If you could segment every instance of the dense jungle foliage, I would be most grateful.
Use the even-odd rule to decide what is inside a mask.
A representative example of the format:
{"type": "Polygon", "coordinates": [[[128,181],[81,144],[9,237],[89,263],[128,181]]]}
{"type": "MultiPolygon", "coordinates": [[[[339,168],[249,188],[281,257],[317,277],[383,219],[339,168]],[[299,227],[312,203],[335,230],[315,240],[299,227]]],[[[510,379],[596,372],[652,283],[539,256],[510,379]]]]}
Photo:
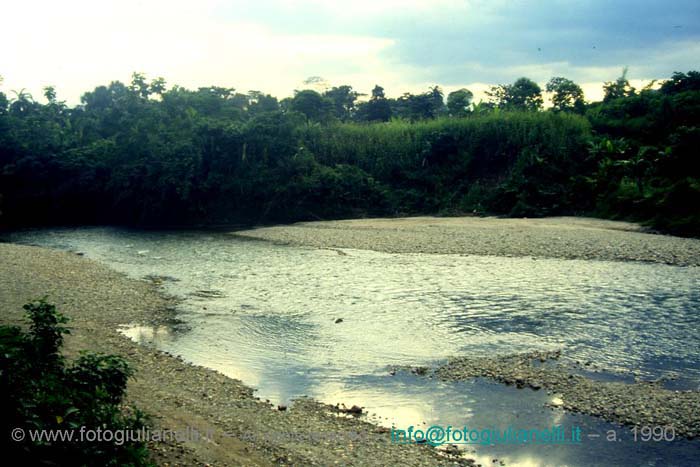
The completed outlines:
{"type": "Polygon", "coordinates": [[[391,100],[378,85],[366,101],[349,86],[334,87],[322,92],[303,90],[282,101],[257,91],[241,94],[230,88],[212,87],[189,90],[135,73],[129,86],[117,81],[84,94],[80,105],[69,107],[57,98],[54,87],[45,87],[45,105],[20,90],[10,97],[0,92],[0,224],[7,226],[58,224],[118,224],[141,225],[240,223],[248,224],[364,216],[483,213],[522,216],[581,214],[643,221],[662,230],[685,235],[700,235],[700,72],[676,73],[659,86],[635,90],[624,76],[605,84],[605,100],[586,104],[580,86],[565,78],[555,77],[545,86],[553,107],[543,110],[543,89],[527,78],[491,88],[488,102],[473,103],[473,94],[465,88],[451,93],[445,99],[439,86],[419,95],[407,94],[391,100]]]}

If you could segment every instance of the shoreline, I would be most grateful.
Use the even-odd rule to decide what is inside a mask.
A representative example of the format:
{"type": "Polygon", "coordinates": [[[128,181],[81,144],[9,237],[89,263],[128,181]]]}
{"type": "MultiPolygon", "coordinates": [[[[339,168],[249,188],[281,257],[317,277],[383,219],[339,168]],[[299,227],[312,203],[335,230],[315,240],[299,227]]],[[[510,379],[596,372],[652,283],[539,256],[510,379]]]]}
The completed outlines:
{"type": "Polygon", "coordinates": [[[236,237],[268,241],[281,244],[329,249],[353,249],[370,250],[388,253],[416,253],[545,258],[644,262],[682,266],[700,266],[700,239],[696,239],[649,233],[641,226],[633,223],[578,217],[556,217],[532,219],[521,219],[486,217],[413,217],[396,219],[388,218],[309,222],[231,232],[236,237]]]}
{"type": "Polygon", "coordinates": [[[420,375],[430,375],[444,381],[461,381],[481,377],[523,390],[545,390],[548,394],[557,395],[558,403],[551,405],[571,412],[595,416],[610,422],[630,427],[657,426],[673,427],[675,436],[691,439],[700,438],[700,421],[697,416],[700,405],[700,390],[672,390],[663,388],[659,381],[646,381],[630,383],[597,381],[575,373],[575,369],[558,362],[561,351],[551,352],[533,352],[509,355],[495,358],[483,357],[453,357],[446,363],[430,369],[423,367],[396,367],[394,371],[404,370],[420,375]],[[544,363],[554,363],[545,367],[544,363]],[[539,361],[540,365],[532,364],[539,361]]]}
{"type": "Polygon", "coordinates": [[[135,343],[118,331],[119,326],[133,324],[161,324],[171,320],[175,302],[163,294],[153,282],[131,279],[95,261],[69,252],[0,242],[0,306],[3,312],[0,324],[25,325],[22,305],[44,296],[70,319],[68,326],[73,332],[66,337],[63,352],[71,361],[82,350],[121,355],[135,370],[135,377],[129,381],[124,406],[136,406],[150,415],[153,429],[183,431],[188,427],[201,433],[214,433],[213,439],[207,439],[148,443],[157,465],[209,466],[230,465],[264,466],[273,465],[394,465],[430,466],[439,465],[474,465],[470,459],[452,456],[426,445],[392,443],[388,430],[355,417],[337,415],[331,407],[311,399],[299,399],[283,412],[256,398],[253,390],[242,382],[206,368],[190,364],[175,356],[135,343]],[[331,433],[351,440],[343,443],[333,439],[314,439],[313,433],[331,433]]]}
{"type": "MultiPolygon", "coordinates": [[[[342,248],[396,253],[448,254],[635,262],[688,267],[700,267],[700,240],[650,233],[643,227],[634,223],[576,217],[560,217],[533,219],[415,217],[398,219],[369,219],[298,223],[286,226],[267,227],[231,233],[238,237],[291,245],[335,250],[344,255],[342,248]]],[[[658,384],[646,382],[630,384],[597,381],[572,373],[573,369],[559,363],[548,368],[533,366],[531,360],[559,360],[536,352],[522,355],[506,355],[496,358],[454,356],[446,363],[433,368],[397,368],[422,374],[429,371],[436,379],[455,381],[484,377],[503,384],[536,390],[543,389],[562,398],[561,407],[568,411],[597,416],[607,421],[628,426],[676,425],[678,435],[691,439],[700,437],[700,425],[697,421],[697,414],[700,409],[700,391],[678,391],[665,389],[658,384]]]]}
{"type": "MultiPolygon", "coordinates": [[[[125,404],[135,406],[153,416],[153,428],[180,430],[190,427],[200,432],[219,434],[206,442],[166,442],[150,444],[158,465],[299,465],[332,463],[366,465],[474,465],[467,452],[463,457],[449,456],[446,451],[423,445],[392,445],[388,430],[355,417],[339,416],[332,407],[310,399],[299,399],[283,412],[255,397],[253,389],[218,372],[184,362],[181,358],[135,343],[119,332],[120,326],[136,324],[155,325],[172,322],[177,302],[164,294],[155,281],[131,279],[94,260],[70,252],[0,242],[0,305],[5,310],[1,324],[21,324],[23,316],[22,304],[45,295],[70,319],[69,326],[74,332],[67,337],[64,351],[70,359],[81,349],[124,356],[136,370],[136,379],[129,382],[125,404]],[[271,437],[269,433],[358,433],[359,440],[344,443],[271,437]]],[[[506,256],[526,238],[535,238],[534,247],[520,251],[534,257],[541,243],[558,236],[564,239],[550,252],[559,254],[573,235],[583,235],[583,245],[589,245],[588,256],[574,259],[639,261],[686,266],[700,266],[700,241],[645,233],[635,224],[574,218],[527,219],[435,218],[408,218],[315,222],[263,228],[231,234],[243,238],[329,249],[354,248],[380,251],[443,254],[476,254],[474,249],[500,247],[488,251],[493,255],[506,256]],[[600,253],[600,239],[614,235],[621,235],[611,241],[629,244],[623,259],[611,259],[600,253]],[[491,233],[515,242],[471,242],[491,233]],[[671,244],[655,252],[648,247],[666,242],[671,244]],[[447,242],[459,239],[454,246],[447,242]],[[674,258],[671,264],[663,258],[674,258]]],[[[484,376],[498,382],[565,393],[562,408],[630,425],[668,421],[677,408],[665,403],[675,392],[648,385],[606,385],[578,376],[569,381],[567,373],[530,369],[513,355],[487,361],[456,357],[433,373],[440,379],[453,380],[484,376]],[[584,388],[595,393],[596,397],[573,399],[572,395],[584,388]],[[607,406],[624,402],[624,412],[607,406]],[[651,395],[656,399],[652,408],[644,404],[651,395]]],[[[692,407],[700,407],[700,391],[688,391],[681,398],[681,419],[692,421],[692,407]]],[[[692,438],[699,436],[700,426],[692,422],[678,433],[692,438]]]]}

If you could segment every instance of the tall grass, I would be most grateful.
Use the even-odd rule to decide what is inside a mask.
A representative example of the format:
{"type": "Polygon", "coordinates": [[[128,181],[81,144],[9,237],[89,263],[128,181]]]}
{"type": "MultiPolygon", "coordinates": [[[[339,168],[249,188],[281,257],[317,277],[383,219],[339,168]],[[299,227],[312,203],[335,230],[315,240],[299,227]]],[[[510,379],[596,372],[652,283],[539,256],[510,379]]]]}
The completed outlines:
{"type": "MultiPolygon", "coordinates": [[[[529,182],[546,184],[542,187],[546,192],[548,183],[567,184],[584,162],[587,155],[586,145],[592,132],[586,118],[569,114],[521,112],[499,112],[486,115],[477,115],[459,119],[447,118],[411,123],[397,120],[385,123],[369,124],[344,124],[325,127],[319,126],[303,129],[303,142],[319,163],[329,166],[344,164],[356,166],[389,187],[392,195],[399,194],[395,201],[407,205],[408,210],[470,210],[478,205],[491,209],[510,211],[518,200],[498,200],[508,187],[529,182]],[[541,166],[547,169],[538,174],[533,171],[533,166],[541,166]],[[551,180],[547,180],[546,172],[550,172],[551,180]]],[[[560,186],[554,191],[559,192],[566,190],[560,186]]],[[[560,205],[561,210],[566,210],[566,206],[560,205]]]]}

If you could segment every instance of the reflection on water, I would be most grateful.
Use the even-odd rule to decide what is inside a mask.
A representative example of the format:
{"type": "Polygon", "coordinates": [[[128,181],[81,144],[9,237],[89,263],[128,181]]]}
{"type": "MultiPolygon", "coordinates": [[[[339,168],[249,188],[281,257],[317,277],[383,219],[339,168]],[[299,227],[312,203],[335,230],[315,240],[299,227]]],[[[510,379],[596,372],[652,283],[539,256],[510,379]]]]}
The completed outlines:
{"type": "MultiPolygon", "coordinates": [[[[14,235],[13,240],[80,251],[134,277],[159,276],[165,290],[184,299],[178,318],[186,324],[186,329],[132,327],[124,331],[131,337],[240,379],[259,390],[260,397],[281,404],[304,394],[329,403],[365,405],[379,423],[400,428],[422,423],[483,426],[544,428],[560,423],[581,425],[585,431],[604,431],[612,426],[596,420],[542,408],[548,397],[543,391],[517,390],[482,381],[444,383],[408,375],[389,375],[385,367],[392,364],[429,364],[452,355],[508,353],[538,349],[561,349],[569,360],[592,361],[610,371],[600,378],[657,378],[676,371],[681,377],[672,383],[678,388],[697,388],[700,381],[699,288],[700,270],[662,265],[446,255],[396,255],[354,250],[335,251],[277,246],[210,232],[143,232],[99,228],[26,232],[14,235]]],[[[668,465],[698,456],[698,443],[633,444],[628,431],[618,428],[629,436],[622,443],[584,442],[582,446],[474,447],[486,459],[491,456],[521,465],[540,465],[545,458],[553,465],[631,464],[668,465]]]]}
{"type": "Polygon", "coordinates": [[[134,325],[130,326],[126,326],[119,331],[131,339],[142,344],[149,345],[153,345],[157,347],[162,347],[165,343],[174,340],[174,330],[172,327],[164,325],[157,326],[141,325],[134,325]]]}

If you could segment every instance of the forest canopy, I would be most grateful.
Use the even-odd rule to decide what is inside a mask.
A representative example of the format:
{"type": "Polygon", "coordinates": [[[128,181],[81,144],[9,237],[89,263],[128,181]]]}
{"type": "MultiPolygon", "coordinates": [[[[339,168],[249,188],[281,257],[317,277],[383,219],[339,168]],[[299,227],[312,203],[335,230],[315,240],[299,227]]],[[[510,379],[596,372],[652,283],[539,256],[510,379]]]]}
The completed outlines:
{"type": "Polygon", "coordinates": [[[321,91],[307,89],[281,100],[259,91],[243,92],[214,86],[190,90],[135,73],[129,85],[116,81],[83,94],[80,105],[66,106],[52,86],[44,89],[45,104],[20,89],[9,96],[0,92],[0,224],[8,227],[55,224],[116,224],[143,225],[235,223],[249,224],[364,216],[490,214],[525,216],[580,214],[642,221],[667,232],[700,236],[700,158],[700,72],[677,73],[657,86],[634,90],[625,74],[605,85],[603,102],[586,103],[581,86],[564,77],[553,77],[543,89],[527,77],[491,88],[488,101],[475,103],[472,91],[463,88],[446,95],[437,85],[421,93],[389,98],[378,84],[367,97],[345,84],[321,91]],[[545,91],[552,106],[544,109],[545,91]]]}

